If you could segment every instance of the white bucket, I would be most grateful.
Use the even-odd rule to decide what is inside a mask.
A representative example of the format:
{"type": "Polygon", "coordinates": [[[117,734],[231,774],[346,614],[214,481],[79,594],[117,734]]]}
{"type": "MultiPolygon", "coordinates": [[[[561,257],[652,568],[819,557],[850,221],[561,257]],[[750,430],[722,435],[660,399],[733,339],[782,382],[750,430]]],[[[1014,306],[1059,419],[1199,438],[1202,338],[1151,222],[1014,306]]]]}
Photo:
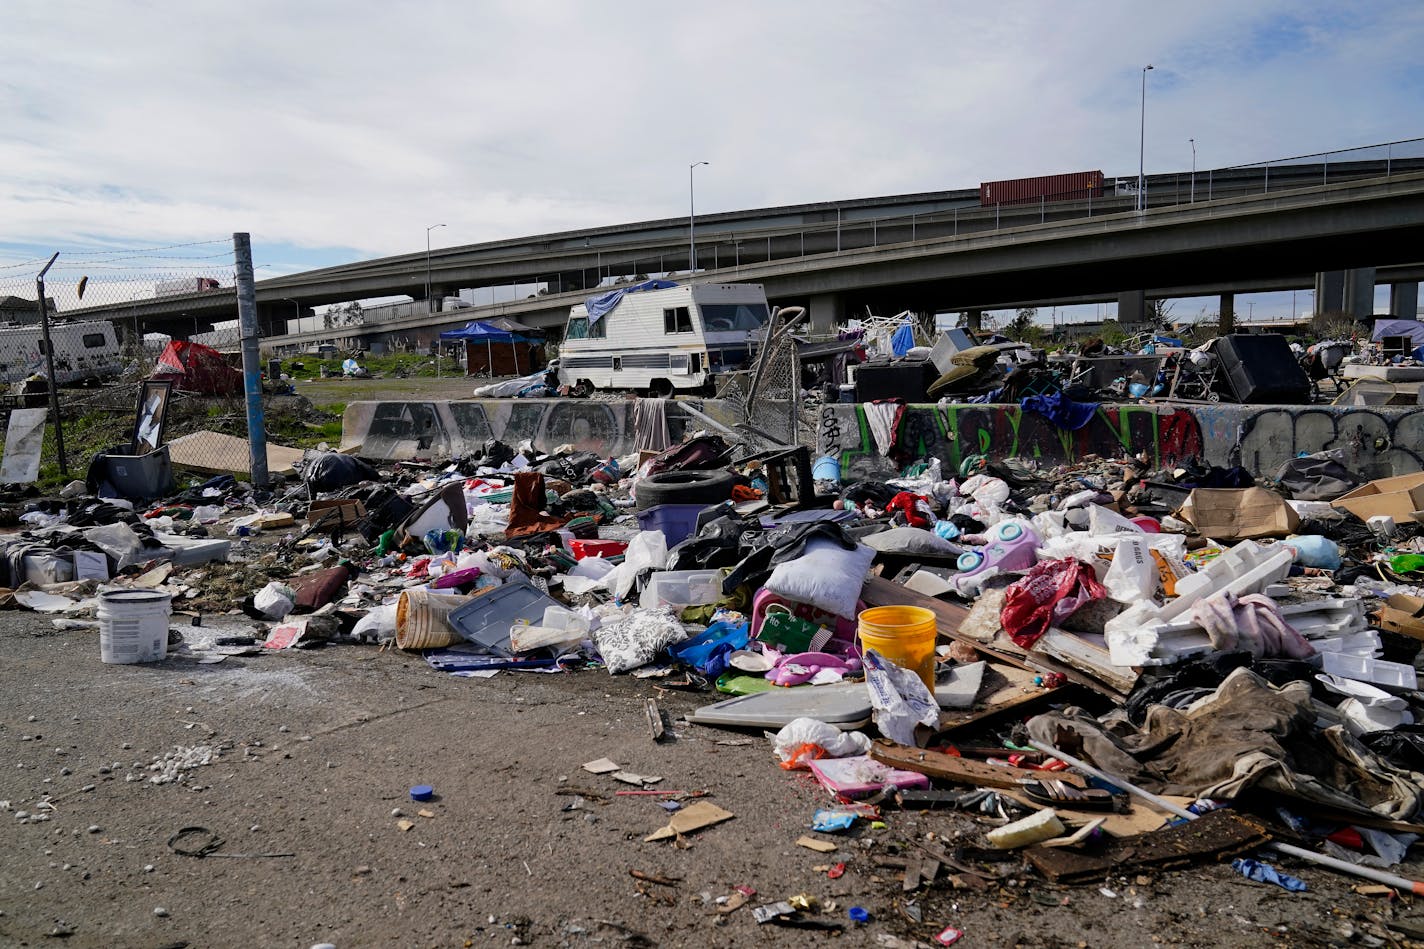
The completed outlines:
{"type": "Polygon", "coordinates": [[[97,610],[100,633],[101,658],[104,663],[125,664],[162,661],[166,656],[171,597],[168,593],[143,590],[119,590],[101,593],[97,610]]]}

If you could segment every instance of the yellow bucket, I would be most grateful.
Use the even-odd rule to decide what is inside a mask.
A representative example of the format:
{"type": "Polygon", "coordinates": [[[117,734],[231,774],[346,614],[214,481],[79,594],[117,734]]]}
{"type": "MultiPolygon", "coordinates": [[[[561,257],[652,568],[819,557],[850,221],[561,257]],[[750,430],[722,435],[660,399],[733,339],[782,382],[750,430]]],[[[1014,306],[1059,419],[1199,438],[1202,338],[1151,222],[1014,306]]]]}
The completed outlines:
{"type": "Polygon", "coordinates": [[[885,606],[866,609],[858,616],[858,636],[863,650],[872,649],[899,666],[914,671],[933,693],[935,683],[935,652],[937,629],[935,614],[926,608],[908,606],[885,606]]]}

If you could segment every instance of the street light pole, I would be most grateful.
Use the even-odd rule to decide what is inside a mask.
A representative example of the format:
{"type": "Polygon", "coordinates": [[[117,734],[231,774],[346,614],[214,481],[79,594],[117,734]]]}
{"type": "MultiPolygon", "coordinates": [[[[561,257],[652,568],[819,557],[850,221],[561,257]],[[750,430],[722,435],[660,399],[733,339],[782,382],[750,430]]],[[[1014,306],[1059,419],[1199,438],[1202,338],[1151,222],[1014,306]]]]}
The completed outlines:
{"type": "Polygon", "coordinates": [[[1196,157],[1195,139],[1190,137],[1189,141],[1192,151],[1192,166],[1190,192],[1190,203],[1194,203],[1195,187],[1196,157]]]}
{"type": "Polygon", "coordinates": [[[296,300],[289,298],[281,298],[283,302],[291,302],[294,304],[296,319],[296,332],[302,332],[301,321],[301,309],[300,304],[296,300]]]}
{"type": "Polygon", "coordinates": [[[427,304],[427,315],[433,314],[433,305],[431,297],[432,284],[431,279],[431,259],[430,232],[434,229],[446,226],[445,224],[437,224],[426,227],[427,243],[427,265],[426,284],[425,288],[427,304]]]}
{"type": "Polygon", "coordinates": [[[711,164],[706,161],[700,161],[689,165],[689,276],[697,270],[695,234],[695,213],[694,180],[693,173],[696,167],[711,164]]]}
{"type": "Polygon", "coordinates": [[[1142,68],[1141,93],[1140,135],[1139,162],[1138,193],[1137,210],[1141,211],[1145,210],[1145,122],[1145,92],[1146,72],[1154,68],[1150,63],[1142,68]]]}

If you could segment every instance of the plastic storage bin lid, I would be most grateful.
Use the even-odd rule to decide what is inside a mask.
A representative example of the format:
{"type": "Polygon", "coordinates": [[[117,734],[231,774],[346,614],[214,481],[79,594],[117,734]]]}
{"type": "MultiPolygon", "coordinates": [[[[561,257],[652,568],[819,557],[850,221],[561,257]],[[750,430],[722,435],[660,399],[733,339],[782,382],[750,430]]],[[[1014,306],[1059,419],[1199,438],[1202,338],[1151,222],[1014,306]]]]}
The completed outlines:
{"type": "Polygon", "coordinates": [[[541,622],[547,607],[562,605],[525,580],[513,580],[475,598],[450,613],[447,622],[464,638],[500,656],[511,657],[509,630],[511,626],[520,621],[535,624],[541,622]]]}

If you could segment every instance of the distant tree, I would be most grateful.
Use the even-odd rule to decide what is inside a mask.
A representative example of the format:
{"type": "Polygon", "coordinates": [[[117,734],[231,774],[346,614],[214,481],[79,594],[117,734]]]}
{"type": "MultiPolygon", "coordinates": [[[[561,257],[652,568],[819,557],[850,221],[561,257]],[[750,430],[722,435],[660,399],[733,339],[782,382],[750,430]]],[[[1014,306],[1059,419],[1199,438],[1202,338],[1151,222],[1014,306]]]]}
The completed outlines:
{"type": "Polygon", "coordinates": [[[1003,334],[1014,340],[1031,343],[1036,343],[1042,340],[1045,334],[1043,328],[1037,324],[1036,319],[1038,311],[1036,307],[1024,307],[1017,310],[1015,317],[1004,328],[1003,334]]]}
{"type": "Polygon", "coordinates": [[[1362,329],[1359,323],[1351,314],[1341,311],[1330,311],[1313,317],[1311,321],[1312,332],[1320,339],[1331,338],[1353,338],[1360,334],[1362,329]]]}
{"type": "Polygon", "coordinates": [[[1129,336],[1115,318],[1104,321],[1100,335],[1104,343],[1109,346],[1120,346],[1129,336]]]}

